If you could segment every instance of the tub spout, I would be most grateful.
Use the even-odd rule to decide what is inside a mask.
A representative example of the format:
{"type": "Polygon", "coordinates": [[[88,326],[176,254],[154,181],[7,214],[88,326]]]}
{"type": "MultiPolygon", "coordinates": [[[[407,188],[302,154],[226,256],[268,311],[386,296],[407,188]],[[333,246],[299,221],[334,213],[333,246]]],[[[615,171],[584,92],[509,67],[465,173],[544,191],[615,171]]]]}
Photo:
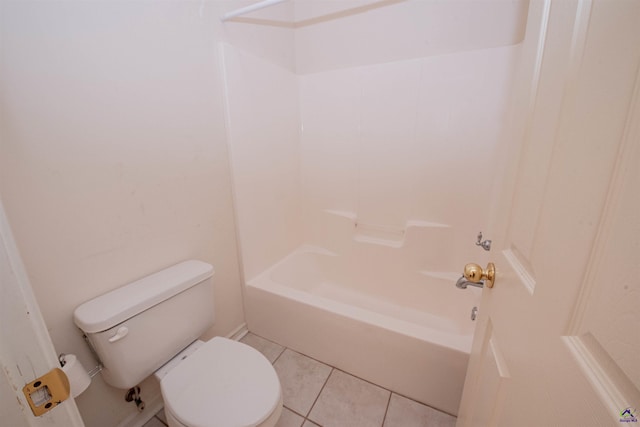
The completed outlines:
{"type": "Polygon", "coordinates": [[[482,288],[484,285],[484,279],[477,283],[473,282],[472,282],[466,279],[463,274],[456,282],[456,287],[460,289],[466,289],[469,285],[482,288]]]}

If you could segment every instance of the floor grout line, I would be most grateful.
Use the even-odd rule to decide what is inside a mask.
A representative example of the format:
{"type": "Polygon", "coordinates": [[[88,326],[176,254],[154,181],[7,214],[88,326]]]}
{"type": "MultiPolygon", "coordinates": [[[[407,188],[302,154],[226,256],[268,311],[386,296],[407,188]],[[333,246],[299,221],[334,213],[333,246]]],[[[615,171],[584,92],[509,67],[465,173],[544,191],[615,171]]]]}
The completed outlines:
{"type": "MultiPolygon", "coordinates": [[[[329,367],[334,368],[336,368],[335,367],[331,365],[316,358],[310,356],[306,354],[291,348],[287,347],[285,347],[285,351],[288,350],[292,352],[296,353],[312,360],[322,364],[329,367]]],[[[277,344],[280,345],[282,344],[277,344]]]]}
{"type": "Polygon", "coordinates": [[[306,415],[301,414],[284,405],[283,406],[295,414],[303,418],[303,424],[307,421],[314,424],[319,425],[317,422],[309,418],[311,412],[317,403],[331,376],[337,371],[341,372],[346,375],[350,376],[381,389],[389,393],[389,395],[385,409],[381,427],[384,427],[389,410],[392,395],[395,394],[399,397],[403,398],[444,414],[455,418],[455,416],[444,411],[418,401],[412,398],[396,392],[380,385],[367,380],[331,365],[325,362],[310,356],[304,353],[300,352],[268,339],[249,331],[249,333],[261,338],[264,340],[279,346],[283,348],[272,364],[274,365],[287,350],[298,354],[328,367],[331,368],[330,372],[319,391],[306,415]]]}
{"type": "Polygon", "coordinates": [[[393,392],[390,392],[386,407],[382,422],[381,427],[384,427],[385,421],[386,423],[386,418],[389,410],[390,402],[393,392]]]}
{"type": "MultiPolygon", "coordinates": [[[[329,379],[333,373],[335,369],[336,368],[331,367],[331,370],[329,374],[325,380],[322,387],[321,388],[314,401],[309,410],[305,419],[308,419],[308,417],[313,409],[326,385],[327,384],[329,379]]],[[[311,420],[309,420],[313,422],[315,421],[311,420]]]]}
{"type": "Polygon", "coordinates": [[[306,417],[293,409],[283,404],[283,408],[285,408],[291,412],[301,417],[306,419],[306,417]]]}
{"type": "Polygon", "coordinates": [[[276,365],[275,364],[277,361],[282,355],[286,350],[288,348],[283,346],[283,349],[274,360],[272,363],[272,365],[276,365]]]}
{"type": "Polygon", "coordinates": [[[163,425],[168,427],[168,424],[163,421],[162,419],[157,416],[157,413],[153,416],[160,421],[163,425]]]}
{"type": "Polygon", "coordinates": [[[362,381],[379,388],[389,392],[390,393],[394,393],[393,391],[385,387],[362,378],[358,376],[338,368],[334,367],[332,367],[332,368],[352,377],[356,378],[362,381]]]}
{"type": "MultiPolygon", "coordinates": [[[[272,364],[275,364],[282,354],[287,350],[294,352],[331,368],[339,371],[359,379],[367,383],[383,389],[389,391],[390,393],[394,393],[392,390],[348,372],[342,369],[338,368],[323,361],[291,348],[275,342],[254,333],[249,331],[248,333],[250,333],[263,339],[279,346],[283,347],[282,351],[274,361],[272,364]]],[[[399,395],[403,397],[407,397],[405,396],[399,395]]]]}
{"type": "MultiPolygon", "coordinates": [[[[394,393],[399,397],[403,398],[444,414],[455,418],[456,417],[436,408],[430,406],[411,398],[395,392],[372,382],[364,379],[317,359],[265,338],[250,331],[245,335],[252,334],[268,342],[283,348],[282,349],[271,364],[274,365],[282,356],[288,350],[298,354],[330,368],[330,371],[305,416],[300,413],[283,404],[283,407],[297,416],[303,418],[300,427],[308,422],[316,426],[323,427],[321,424],[308,417],[318,402],[320,397],[327,386],[329,380],[337,371],[383,390],[389,393],[384,413],[380,427],[384,427],[389,413],[391,399],[394,393]]],[[[161,419],[158,415],[162,409],[153,416],[164,426],[169,426],[166,422],[161,419]]]]}

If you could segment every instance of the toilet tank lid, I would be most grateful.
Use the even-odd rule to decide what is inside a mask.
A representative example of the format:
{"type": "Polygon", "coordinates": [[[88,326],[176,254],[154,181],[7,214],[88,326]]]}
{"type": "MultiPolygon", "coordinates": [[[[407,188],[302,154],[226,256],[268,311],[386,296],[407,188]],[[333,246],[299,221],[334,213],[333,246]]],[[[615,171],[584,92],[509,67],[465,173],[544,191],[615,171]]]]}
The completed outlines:
{"type": "Polygon", "coordinates": [[[188,260],[170,267],[104,294],[82,304],[74,312],[74,323],[85,332],[92,333],[104,331],[181,292],[213,276],[214,272],[213,266],[205,262],[194,260],[188,260]]]}

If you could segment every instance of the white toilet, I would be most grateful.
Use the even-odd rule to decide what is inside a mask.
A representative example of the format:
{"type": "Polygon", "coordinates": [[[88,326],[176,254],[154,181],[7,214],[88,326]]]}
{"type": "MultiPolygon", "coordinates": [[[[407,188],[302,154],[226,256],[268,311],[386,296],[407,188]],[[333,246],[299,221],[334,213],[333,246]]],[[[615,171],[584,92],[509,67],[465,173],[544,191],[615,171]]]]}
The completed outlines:
{"type": "Polygon", "coordinates": [[[272,427],[278,421],[282,408],[282,391],[277,375],[271,364],[261,353],[249,346],[226,338],[216,337],[206,342],[198,341],[198,337],[213,324],[213,266],[191,259],[100,296],[81,305],[74,312],[74,322],[82,330],[103,364],[102,374],[107,383],[117,388],[128,389],[135,386],[153,373],[160,381],[167,419],[170,427],[272,427]]]}

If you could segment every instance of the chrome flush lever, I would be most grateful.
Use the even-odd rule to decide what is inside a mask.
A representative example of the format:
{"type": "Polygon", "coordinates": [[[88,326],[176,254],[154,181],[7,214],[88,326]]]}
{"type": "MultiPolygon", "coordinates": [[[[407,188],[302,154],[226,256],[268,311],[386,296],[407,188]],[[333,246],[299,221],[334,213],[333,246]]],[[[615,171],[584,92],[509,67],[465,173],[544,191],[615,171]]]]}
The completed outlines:
{"type": "Polygon", "coordinates": [[[490,251],[492,241],[490,240],[486,240],[482,241],[483,235],[481,231],[480,231],[477,236],[477,240],[476,244],[477,246],[481,246],[484,250],[489,251],[490,251]]]}

